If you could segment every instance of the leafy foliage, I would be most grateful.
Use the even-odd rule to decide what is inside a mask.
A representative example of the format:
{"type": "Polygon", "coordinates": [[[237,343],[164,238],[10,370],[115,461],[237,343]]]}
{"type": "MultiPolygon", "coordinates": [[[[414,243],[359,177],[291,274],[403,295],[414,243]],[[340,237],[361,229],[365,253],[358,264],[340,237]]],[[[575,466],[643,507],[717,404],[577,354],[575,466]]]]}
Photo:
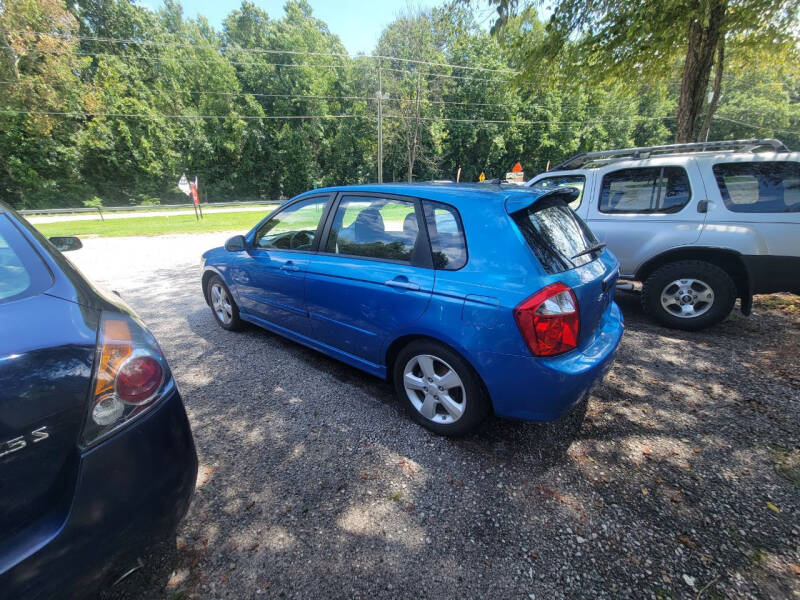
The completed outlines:
{"type": "MultiPolygon", "coordinates": [[[[384,178],[390,180],[454,179],[460,168],[462,182],[502,176],[519,159],[530,175],[574,153],[603,148],[667,142],[674,135],[680,51],[666,42],[679,26],[645,2],[616,8],[620,17],[652,18],[645,31],[658,46],[658,59],[647,45],[636,48],[633,37],[614,47],[610,29],[590,28],[586,15],[580,16],[585,38],[562,37],[559,53],[535,61],[531,52],[553,42],[553,24],[543,25],[533,8],[506,12],[504,26],[494,36],[480,28],[464,3],[400,15],[384,29],[374,53],[384,58],[348,56],[340,40],[315,16],[306,0],[288,0],[282,15],[270,15],[247,0],[229,14],[218,31],[203,18],[187,19],[176,0],[167,0],[157,12],[129,0],[3,0],[0,19],[0,199],[19,207],[172,203],[186,200],[175,184],[182,173],[200,178],[202,200],[279,199],[318,186],[376,180],[376,92],[379,86],[390,96],[383,104],[384,178]],[[619,56],[619,62],[600,60],[608,52],[619,56]]],[[[718,111],[711,127],[711,138],[777,135],[798,146],[800,79],[797,60],[768,54],[756,36],[730,37],[718,111]]]]}

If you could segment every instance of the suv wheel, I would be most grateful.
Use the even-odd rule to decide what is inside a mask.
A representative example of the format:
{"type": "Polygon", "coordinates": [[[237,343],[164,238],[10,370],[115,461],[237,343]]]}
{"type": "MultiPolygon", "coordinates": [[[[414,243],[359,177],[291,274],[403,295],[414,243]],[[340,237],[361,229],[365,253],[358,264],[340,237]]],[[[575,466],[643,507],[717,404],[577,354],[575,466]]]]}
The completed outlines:
{"type": "Polygon", "coordinates": [[[692,331],[699,330],[722,321],[732,310],[737,294],[735,284],[726,271],[712,264],[700,261],[687,260],[667,264],[654,271],[643,283],[642,303],[645,311],[667,327],[692,331]]]}
{"type": "Polygon", "coordinates": [[[439,435],[456,436],[465,434],[476,428],[489,412],[489,401],[478,376],[468,362],[447,346],[431,340],[420,340],[409,343],[398,355],[394,365],[394,380],[396,392],[414,420],[439,435]]]}

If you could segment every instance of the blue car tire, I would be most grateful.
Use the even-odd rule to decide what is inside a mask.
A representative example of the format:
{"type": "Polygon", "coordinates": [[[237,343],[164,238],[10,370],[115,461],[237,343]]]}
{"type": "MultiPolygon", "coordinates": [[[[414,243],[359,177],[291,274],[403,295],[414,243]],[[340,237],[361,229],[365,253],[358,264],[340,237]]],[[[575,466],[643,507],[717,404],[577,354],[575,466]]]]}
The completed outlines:
{"type": "Polygon", "coordinates": [[[240,331],[243,327],[243,321],[240,319],[238,307],[229,289],[224,282],[218,275],[210,276],[207,286],[207,299],[215,319],[220,326],[225,329],[231,331],[240,331]]]}
{"type": "Polygon", "coordinates": [[[447,346],[434,340],[420,339],[411,342],[399,352],[394,363],[393,378],[397,394],[413,419],[426,428],[438,434],[448,436],[461,436],[473,431],[489,415],[490,403],[482,381],[470,364],[459,354],[447,346]]]}

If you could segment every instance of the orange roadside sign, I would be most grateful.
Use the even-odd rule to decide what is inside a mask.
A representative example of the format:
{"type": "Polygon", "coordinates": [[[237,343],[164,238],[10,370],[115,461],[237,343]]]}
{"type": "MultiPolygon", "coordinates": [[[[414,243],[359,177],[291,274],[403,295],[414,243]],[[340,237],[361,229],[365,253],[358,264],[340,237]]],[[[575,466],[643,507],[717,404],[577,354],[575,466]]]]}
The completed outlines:
{"type": "Polygon", "coordinates": [[[522,172],[523,170],[523,168],[519,161],[513,166],[512,171],[512,172],[517,173],[522,172]]]}

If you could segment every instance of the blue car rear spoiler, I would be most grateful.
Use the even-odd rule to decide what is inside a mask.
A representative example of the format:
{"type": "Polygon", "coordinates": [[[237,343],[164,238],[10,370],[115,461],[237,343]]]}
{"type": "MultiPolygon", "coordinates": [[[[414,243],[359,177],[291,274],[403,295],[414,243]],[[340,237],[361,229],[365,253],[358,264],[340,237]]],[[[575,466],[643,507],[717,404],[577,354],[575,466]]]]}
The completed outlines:
{"type": "Polygon", "coordinates": [[[508,214],[512,214],[528,208],[536,202],[544,198],[554,198],[561,197],[566,204],[570,203],[578,197],[581,192],[576,188],[570,187],[566,187],[549,190],[545,190],[534,186],[508,195],[505,201],[505,209],[508,214]]]}

